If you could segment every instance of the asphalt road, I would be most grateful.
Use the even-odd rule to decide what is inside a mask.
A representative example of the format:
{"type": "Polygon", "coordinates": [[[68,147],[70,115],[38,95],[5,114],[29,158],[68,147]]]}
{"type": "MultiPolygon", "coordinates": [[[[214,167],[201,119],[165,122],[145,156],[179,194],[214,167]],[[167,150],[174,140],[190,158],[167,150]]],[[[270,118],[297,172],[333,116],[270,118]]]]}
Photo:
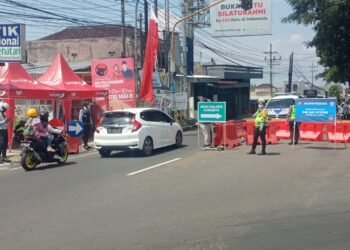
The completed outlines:
{"type": "Polygon", "coordinates": [[[249,147],[245,146],[221,152],[198,150],[196,137],[193,133],[185,136],[183,149],[170,148],[158,151],[153,156],[144,158],[130,153],[116,153],[112,157],[102,159],[95,153],[70,158],[70,163],[62,167],[53,166],[43,167],[36,171],[26,172],[11,165],[16,170],[0,171],[0,249],[24,249],[85,249],[221,249],[350,249],[350,187],[349,150],[338,144],[336,151],[329,143],[306,143],[296,146],[294,150],[285,142],[268,147],[268,156],[248,155],[249,147]]]}

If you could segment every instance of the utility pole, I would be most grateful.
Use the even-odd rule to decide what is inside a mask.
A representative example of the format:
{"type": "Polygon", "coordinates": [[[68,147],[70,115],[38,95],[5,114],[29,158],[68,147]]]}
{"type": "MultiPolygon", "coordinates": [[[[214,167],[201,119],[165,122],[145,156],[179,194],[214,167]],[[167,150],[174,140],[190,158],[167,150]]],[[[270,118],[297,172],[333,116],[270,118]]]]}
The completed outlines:
{"type": "Polygon", "coordinates": [[[292,90],[292,84],[293,68],[293,53],[294,55],[293,51],[290,56],[289,65],[288,81],[288,85],[286,86],[288,86],[286,90],[286,92],[290,92],[291,94],[292,90]]]}
{"type": "MultiPolygon", "coordinates": [[[[187,84],[187,54],[188,50],[187,45],[187,32],[188,20],[186,19],[184,20],[183,29],[183,81],[181,91],[185,91],[187,84]]],[[[183,17],[186,17],[188,14],[188,0],[183,0],[183,12],[182,10],[183,17]]]]}
{"type": "MultiPolygon", "coordinates": [[[[149,20],[148,13],[148,1],[146,0],[144,0],[144,12],[145,28],[145,41],[147,41],[148,33],[148,18],[149,20]]],[[[145,46],[147,45],[143,44],[142,47],[143,47],[143,51],[145,51],[145,46]]]]}
{"type": "Polygon", "coordinates": [[[125,27],[125,0],[121,0],[121,21],[122,25],[121,29],[122,41],[122,50],[121,57],[125,57],[126,45],[125,27]]]}
{"type": "MultiPolygon", "coordinates": [[[[139,0],[136,0],[135,9],[135,16],[134,33],[134,57],[135,69],[137,73],[138,59],[138,54],[137,37],[137,18],[138,8],[139,0]]],[[[141,28],[141,36],[142,34],[142,26],[141,28]]],[[[140,51],[141,53],[141,48],[140,51]]],[[[140,44],[142,44],[141,42],[140,44]]]]}
{"type": "Polygon", "coordinates": [[[272,98],[273,92],[273,76],[272,78],[273,72],[273,65],[279,65],[282,58],[281,57],[277,58],[274,56],[272,55],[277,54],[278,54],[278,52],[272,51],[272,43],[270,43],[270,51],[264,53],[269,55],[269,61],[265,56],[265,61],[266,61],[269,66],[270,64],[270,93],[272,98]]]}
{"type": "Polygon", "coordinates": [[[310,68],[311,68],[312,77],[311,78],[311,89],[313,89],[314,83],[314,72],[317,72],[317,66],[316,64],[315,66],[313,61],[312,64],[310,68]]]}
{"type": "Polygon", "coordinates": [[[166,58],[166,63],[168,75],[167,80],[167,85],[169,88],[171,84],[170,73],[170,9],[169,0],[165,0],[165,35],[164,39],[166,44],[165,48],[166,58]]]}
{"type": "Polygon", "coordinates": [[[154,9],[156,17],[158,18],[158,0],[154,0],[155,9],[154,9]]]}
{"type": "Polygon", "coordinates": [[[141,12],[139,15],[139,20],[138,18],[139,23],[140,35],[140,61],[141,66],[140,66],[142,69],[143,59],[144,59],[143,56],[143,51],[142,49],[144,41],[143,40],[142,25],[143,17],[141,12]]]}

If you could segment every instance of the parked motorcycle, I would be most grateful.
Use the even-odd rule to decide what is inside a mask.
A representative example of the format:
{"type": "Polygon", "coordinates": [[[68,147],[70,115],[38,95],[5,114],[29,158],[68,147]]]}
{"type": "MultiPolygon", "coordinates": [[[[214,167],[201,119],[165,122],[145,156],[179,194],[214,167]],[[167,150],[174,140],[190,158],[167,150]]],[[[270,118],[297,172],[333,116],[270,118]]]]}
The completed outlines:
{"type": "Polygon", "coordinates": [[[21,162],[22,167],[27,171],[31,171],[35,169],[38,164],[45,163],[49,163],[56,162],[60,164],[65,164],[68,158],[67,143],[66,139],[63,135],[59,134],[55,134],[51,145],[55,150],[55,152],[48,152],[46,145],[43,141],[35,138],[29,138],[22,143],[21,162]]]}

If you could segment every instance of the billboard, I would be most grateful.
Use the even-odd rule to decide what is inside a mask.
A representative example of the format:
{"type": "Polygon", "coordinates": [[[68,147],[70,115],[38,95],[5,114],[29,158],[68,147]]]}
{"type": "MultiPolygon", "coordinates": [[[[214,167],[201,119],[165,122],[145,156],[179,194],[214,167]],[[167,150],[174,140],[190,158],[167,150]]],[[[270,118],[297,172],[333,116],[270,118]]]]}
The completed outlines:
{"type": "Polygon", "coordinates": [[[136,107],[135,81],[134,66],[134,62],[133,58],[115,58],[111,59],[97,59],[92,61],[91,69],[92,83],[95,87],[109,90],[109,105],[110,109],[118,109],[128,107],[136,107]]]}
{"type": "Polygon", "coordinates": [[[25,63],[25,44],[26,40],[25,35],[25,24],[0,24],[0,62],[16,62],[25,63]]]}
{"type": "MultiPolygon", "coordinates": [[[[212,34],[213,37],[236,36],[267,35],[272,35],[272,0],[265,0],[253,1],[253,8],[245,11],[241,8],[240,4],[241,0],[227,0],[222,3],[216,5],[210,9],[210,19],[212,34]]],[[[211,4],[215,2],[215,0],[211,0],[211,4]]]]}
{"type": "Polygon", "coordinates": [[[297,99],[295,106],[296,110],[295,115],[295,120],[298,122],[309,122],[330,123],[334,123],[336,120],[336,114],[337,100],[334,98],[307,98],[303,99],[297,99]]]}

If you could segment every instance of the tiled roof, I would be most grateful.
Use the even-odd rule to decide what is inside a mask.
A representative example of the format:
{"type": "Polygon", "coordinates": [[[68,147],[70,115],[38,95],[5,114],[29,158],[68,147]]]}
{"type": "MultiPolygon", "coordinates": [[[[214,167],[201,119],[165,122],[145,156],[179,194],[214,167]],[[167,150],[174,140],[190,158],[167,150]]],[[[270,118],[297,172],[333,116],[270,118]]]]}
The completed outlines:
{"type": "MultiPolygon", "coordinates": [[[[271,87],[271,84],[266,83],[262,83],[264,84],[261,84],[257,86],[256,85],[256,89],[269,88],[271,87]]],[[[273,88],[277,88],[276,87],[272,85],[273,88]]]]}
{"type": "MultiPolygon", "coordinates": [[[[111,37],[117,37],[121,36],[121,25],[98,25],[96,26],[85,26],[71,27],[45,37],[44,37],[39,40],[55,40],[76,39],[92,38],[111,37]]],[[[130,26],[126,26],[125,31],[127,36],[133,36],[134,32],[134,28],[130,26]]]]}

